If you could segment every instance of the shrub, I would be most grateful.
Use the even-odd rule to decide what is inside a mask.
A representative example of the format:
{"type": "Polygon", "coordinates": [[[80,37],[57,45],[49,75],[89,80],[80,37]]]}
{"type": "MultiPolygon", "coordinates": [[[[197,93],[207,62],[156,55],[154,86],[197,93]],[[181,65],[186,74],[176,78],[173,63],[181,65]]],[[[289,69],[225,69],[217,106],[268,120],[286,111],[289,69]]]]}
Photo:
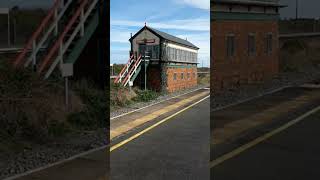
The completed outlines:
{"type": "Polygon", "coordinates": [[[138,90],[137,93],[137,97],[134,98],[135,101],[144,102],[148,102],[156,99],[159,95],[157,92],[149,90],[138,90]]]}
{"type": "Polygon", "coordinates": [[[292,54],[292,53],[296,53],[304,50],[307,49],[307,45],[303,42],[298,40],[289,40],[283,45],[282,50],[283,50],[287,51],[292,54]]]}
{"type": "MultiPolygon", "coordinates": [[[[10,139],[33,141],[42,143],[68,132],[69,127],[66,122],[68,113],[69,113],[66,109],[64,102],[64,87],[59,84],[50,83],[49,81],[44,81],[31,71],[27,69],[15,69],[0,59],[0,114],[1,134],[10,139]]],[[[77,112],[82,110],[82,103],[80,99],[71,92],[71,101],[73,106],[70,110],[71,113],[77,112]]]]}
{"type": "Polygon", "coordinates": [[[110,86],[110,105],[112,108],[120,106],[125,106],[131,104],[133,99],[136,97],[136,93],[133,91],[127,88],[122,86],[122,85],[111,83],[110,86]]]}
{"type": "Polygon", "coordinates": [[[104,127],[107,127],[108,119],[107,121],[108,105],[108,92],[100,89],[96,86],[95,85],[93,81],[85,79],[82,79],[74,84],[73,88],[76,94],[77,94],[81,97],[83,104],[84,102],[85,107],[83,111],[77,113],[73,113],[69,115],[68,120],[70,122],[78,127],[84,128],[87,129],[92,129],[104,127]]]}
{"type": "Polygon", "coordinates": [[[198,80],[198,84],[201,85],[210,85],[210,74],[201,74],[203,75],[199,75],[197,79],[198,80]]]}

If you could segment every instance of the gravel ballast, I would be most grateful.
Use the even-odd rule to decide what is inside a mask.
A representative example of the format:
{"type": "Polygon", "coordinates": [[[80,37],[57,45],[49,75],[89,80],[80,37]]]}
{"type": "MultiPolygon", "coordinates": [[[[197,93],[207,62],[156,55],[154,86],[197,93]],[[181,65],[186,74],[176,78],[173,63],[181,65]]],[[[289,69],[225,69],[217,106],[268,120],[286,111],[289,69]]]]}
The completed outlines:
{"type": "Polygon", "coordinates": [[[105,129],[94,132],[90,132],[78,133],[74,135],[51,142],[46,144],[40,145],[31,145],[32,148],[24,149],[23,152],[17,153],[8,154],[0,156],[0,179],[2,179],[19,174],[53,163],[66,159],[89,150],[104,146],[108,144],[107,135],[108,131],[105,129]]]}

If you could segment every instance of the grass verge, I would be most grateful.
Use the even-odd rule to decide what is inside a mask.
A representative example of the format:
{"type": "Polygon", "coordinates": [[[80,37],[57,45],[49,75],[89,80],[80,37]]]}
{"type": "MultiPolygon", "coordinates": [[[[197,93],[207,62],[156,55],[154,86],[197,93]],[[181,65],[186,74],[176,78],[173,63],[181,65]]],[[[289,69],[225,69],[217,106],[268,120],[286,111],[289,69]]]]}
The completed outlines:
{"type": "Polygon", "coordinates": [[[94,130],[106,127],[108,122],[106,113],[108,113],[107,92],[103,91],[96,87],[92,81],[86,80],[82,80],[74,83],[70,92],[70,102],[71,106],[67,109],[64,102],[64,90],[63,81],[44,81],[29,69],[15,69],[2,57],[0,60],[0,109],[0,152],[8,153],[21,150],[25,148],[30,148],[31,143],[40,145],[54,141],[71,133],[76,133],[83,130],[94,130]]]}

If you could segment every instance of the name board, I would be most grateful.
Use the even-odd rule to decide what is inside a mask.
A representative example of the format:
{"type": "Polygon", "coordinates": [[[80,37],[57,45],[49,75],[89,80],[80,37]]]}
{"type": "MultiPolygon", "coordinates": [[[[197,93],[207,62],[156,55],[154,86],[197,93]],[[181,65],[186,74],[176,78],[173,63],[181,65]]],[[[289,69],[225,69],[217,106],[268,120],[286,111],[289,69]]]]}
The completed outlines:
{"type": "Polygon", "coordinates": [[[9,10],[10,12],[9,8],[0,8],[0,14],[9,14],[9,10]]]}

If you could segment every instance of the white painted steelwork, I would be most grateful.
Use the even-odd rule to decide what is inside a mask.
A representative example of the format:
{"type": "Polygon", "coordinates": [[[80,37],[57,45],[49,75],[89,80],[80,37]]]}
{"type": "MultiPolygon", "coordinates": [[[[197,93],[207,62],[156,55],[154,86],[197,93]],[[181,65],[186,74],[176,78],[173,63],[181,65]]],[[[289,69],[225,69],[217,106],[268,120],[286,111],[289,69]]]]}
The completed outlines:
{"type": "Polygon", "coordinates": [[[133,75],[137,72],[138,67],[140,66],[142,61],[142,57],[140,55],[140,58],[138,58],[136,63],[134,64],[132,68],[134,69],[130,72],[129,72],[128,77],[127,80],[126,78],[123,85],[126,86],[131,79],[133,75]]]}
{"type": "MultiPolygon", "coordinates": [[[[51,74],[59,62],[61,66],[63,62],[63,56],[69,47],[70,45],[74,40],[76,36],[76,35],[80,33],[80,36],[84,34],[81,33],[81,31],[84,31],[84,24],[88,18],[91,13],[92,13],[98,2],[98,0],[93,0],[90,6],[84,14],[85,15],[81,15],[80,21],[76,28],[75,28],[73,32],[65,44],[62,44],[61,42],[59,49],[59,54],[51,65],[49,69],[46,73],[44,78],[47,79],[51,74]]],[[[82,11],[84,11],[83,9],[82,11]]]]}
{"type": "Polygon", "coordinates": [[[68,1],[65,5],[61,4],[61,11],[55,10],[55,19],[54,21],[50,26],[49,28],[45,33],[44,35],[40,40],[38,44],[35,39],[33,42],[33,45],[32,52],[30,56],[27,60],[24,65],[25,67],[29,66],[32,61],[32,65],[35,66],[37,63],[36,58],[39,51],[44,44],[48,39],[48,37],[52,34],[53,30],[54,32],[57,36],[58,28],[58,23],[70,5],[72,1],[73,0],[68,0],[68,1]]]}

